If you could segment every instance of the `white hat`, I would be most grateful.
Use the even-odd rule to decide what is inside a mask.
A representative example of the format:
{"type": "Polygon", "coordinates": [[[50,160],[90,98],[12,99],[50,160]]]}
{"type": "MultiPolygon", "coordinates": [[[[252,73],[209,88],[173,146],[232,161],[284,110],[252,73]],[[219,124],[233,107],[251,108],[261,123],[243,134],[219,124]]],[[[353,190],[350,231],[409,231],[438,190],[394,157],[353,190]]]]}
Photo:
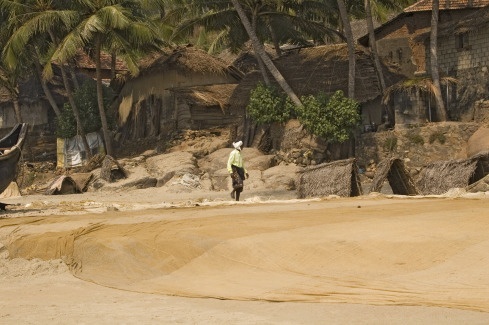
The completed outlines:
{"type": "Polygon", "coordinates": [[[237,141],[239,142],[233,142],[233,147],[236,149],[241,150],[241,147],[243,143],[242,141],[237,141]]]}

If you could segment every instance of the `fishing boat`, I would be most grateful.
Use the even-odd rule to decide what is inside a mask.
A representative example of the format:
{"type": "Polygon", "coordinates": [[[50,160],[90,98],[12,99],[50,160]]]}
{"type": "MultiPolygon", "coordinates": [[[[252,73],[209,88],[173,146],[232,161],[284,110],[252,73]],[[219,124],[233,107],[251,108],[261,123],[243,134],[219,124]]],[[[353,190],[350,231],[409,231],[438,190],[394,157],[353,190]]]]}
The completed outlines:
{"type": "Polygon", "coordinates": [[[25,139],[27,131],[27,123],[20,123],[15,126],[7,135],[0,140],[0,193],[2,193],[17,176],[17,166],[21,156],[21,152],[25,139]]]}

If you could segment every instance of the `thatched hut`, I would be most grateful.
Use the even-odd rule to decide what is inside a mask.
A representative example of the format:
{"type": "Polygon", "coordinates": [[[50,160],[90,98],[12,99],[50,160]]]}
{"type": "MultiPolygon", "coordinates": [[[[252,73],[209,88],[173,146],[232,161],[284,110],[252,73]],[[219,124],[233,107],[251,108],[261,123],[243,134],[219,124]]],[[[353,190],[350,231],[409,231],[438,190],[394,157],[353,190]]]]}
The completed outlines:
{"type": "Polygon", "coordinates": [[[486,177],[489,173],[489,151],[484,151],[470,157],[471,160],[475,160],[476,162],[476,170],[475,170],[471,180],[471,183],[477,182],[479,180],[486,177]]]}
{"type": "Polygon", "coordinates": [[[379,163],[369,192],[380,192],[384,182],[387,179],[393,193],[400,195],[414,195],[418,194],[415,184],[401,159],[392,157],[385,159],[379,163]]]}
{"type": "MultiPolygon", "coordinates": [[[[45,96],[38,78],[34,76],[30,76],[21,80],[18,85],[18,100],[23,121],[32,126],[47,125],[50,121],[54,120],[55,114],[45,96]]],[[[0,129],[10,129],[18,123],[15,117],[13,99],[11,93],[4,87],[0,85],[0,129]]],[[[64,88],[58,74],[54,75],[56,76],[47,84],[56,102],[61,108],[65,101],[64,88]]],[[[55,69],[55,74],[59,70],[55,69]]]]}
{"type": "MultiPolygon", "coordinates": [[[[277,67],[292,88],[298,96],[322,93],[331,94],[338,90],[342,90],[346,95],[348,84],[348,71],[349,67],[347,46],[342,44],[305,48],[294,50],[274,60],[277,67]]],[[[369,53],[365,48],[358,46],[356,52],[356,70],[355,99],[361,103],[362,113],[362,123],[368,125],[374,122],[378,125],[382,123],[381,92],[376,72],[369,53]]],[[[231,99],[232,115],[245,117],[245,109],[249,102],[250,93],[262,79],[261,73],[257,70],[247,74],[240,83],[231,99]]],[[[388,85],[397,82],[398,76],[386,69],[385,74],[388,85]]]]}
{"type": "Polygon", "coordinates": [[[169,89],[175,100],[175,104],[178,108],[177,115],[178,126],[182,128],[194,129],[204,129],[232,124],[233,120],[229,114],[229,99],[238,84],[216,84],[218,85],[201,86],[177,88],[169,89]]]}
{"type": "Polygon", "coordinates": [[[194,118],[198,119],[202,114],[193,115],[192,112],[204,111],[210,107],[216,107],[216,102],[221,107],[227,107],[227,99],[219,93],[223,90],[227,93],[232,90],[232,86],[219,88],[195,89],[184,90],[183,88],[235,84],[241,79],[242,75],[239,71],[227,65],[222,61],[201,50],[191,47],[180,47],[173,50],[166,50],[143,62],[140,73],[137,77],[128,80],[123,87],[115,104],[118,114],[122,132],[122,139],[136,139],[164,135],[180,129],[185,129],[191,126],[198,126],[199,122],[193,123],[194,118]],[[205,93],[204,101],[201,95],[205,93]]]}
{"type": "Polygon", "coordinates": [[[424,167],[421,171],[416,180],[416,188],[419,190],[420,194],[427,195],[433,195],[442,194],[453,188],[464,188],[475,181],[473,177],[477,167],[478,159],[466,159],[464,160],[458,160],[434,162],[424,167]]]}
{"type": "Polygon", "coordinates": [[[358,168],[356,164],[356,160],[353,158],[318,165],[305,168],[301,173],[298,184],[298,194],[299,198],[315,197],[319,197],[331,195],[336,195],[344,197],[362,196],[362,190],[358,173],[358,168]]]}

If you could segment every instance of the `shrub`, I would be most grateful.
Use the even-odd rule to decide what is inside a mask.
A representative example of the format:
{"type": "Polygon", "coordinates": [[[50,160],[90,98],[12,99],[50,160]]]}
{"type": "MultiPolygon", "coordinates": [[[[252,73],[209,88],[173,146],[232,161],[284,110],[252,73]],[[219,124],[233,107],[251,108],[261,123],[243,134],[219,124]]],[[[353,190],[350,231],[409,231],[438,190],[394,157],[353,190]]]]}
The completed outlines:
{"type": "Polygon", "coordinates": [[[397,144],[397,138],[395,137],[387,137],[384,142],[383,147],[385,151],[393,152],[396,148],[397,144]]]}
{"type": "Polygon", "coordinates": [[[438,140],[438,141],[440,144],[444,144],[446,141],[446,136],[442,133],[438,131],[436,131],[430,135],[429,142],[431,144],[438,140]]]}
{"type": "Polygon", "coordinates": [[[423,145],[424,144],[424,140],[422,136],[420,134],[416,133],[408,133],[407,135],[406,133],[406,137],[410,142],[410,143],[414,144],[423,145]]]}
{"type": "MultiPolygon", "coordinates": [[[[101,127],[101,121],[98,107],[96,85],[95,81],[90,80],[83,83],[83,84],[74,94],[74,99],[79,111],[83,129],[87,133],[98,131],[101,127]]],[[[61,138],[70,138],[75,136],[78,134],[76,120],[71,107],[70,103],[65,103],[61,112],[61,116],[56,119],[57,130],[56,131],[56,135],[61,138]]],[[[110,127],[115,126],[115,119],[111,117],[107,109],[110,104],[110,99],[112,95],[110,88],[104,86],[104,106],[106,109],[107,119],[110,127]]]]}
{"type": "Polygon", "coordinates": [[[303,96],[301,99],[303,106],[299,107],[295,107],[297,115],[299,120],[306,130],[315,135],[323,138],[341,143],[349,139],[353,131],[358,125],[360,120],[359,105],[355,100],[344,97],[343,91],[336,91],[330,98],[322,92],[316,96],[303,96]]]}
{"type": "Polygon", "coordinates": [[[283,123],[290,119],[293,106],[288,98],[280,93],[274,88],[258,83],[255,89],[252,90],[250,94],[250,99],[247,110],[251,118],[258,124],[264,124],[276,122],[283,123]]]}

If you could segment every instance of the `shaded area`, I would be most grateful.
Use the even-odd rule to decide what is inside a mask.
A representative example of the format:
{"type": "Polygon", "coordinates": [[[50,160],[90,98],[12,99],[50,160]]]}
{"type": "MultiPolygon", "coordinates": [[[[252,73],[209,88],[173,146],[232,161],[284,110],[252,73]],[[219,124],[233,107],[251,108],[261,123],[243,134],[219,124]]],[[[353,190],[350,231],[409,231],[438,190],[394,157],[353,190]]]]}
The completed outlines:
{"type": "Polygon", "coordinates": [[[418,194],[417,190],[413,181],[402,160],[398,158],[388,158],[380,162],[374,176],[370,191],[371,192],[380,192],[383,184],[387,178],[387,180],[394,194],[401,195],[414,195],[418,194]]]}

